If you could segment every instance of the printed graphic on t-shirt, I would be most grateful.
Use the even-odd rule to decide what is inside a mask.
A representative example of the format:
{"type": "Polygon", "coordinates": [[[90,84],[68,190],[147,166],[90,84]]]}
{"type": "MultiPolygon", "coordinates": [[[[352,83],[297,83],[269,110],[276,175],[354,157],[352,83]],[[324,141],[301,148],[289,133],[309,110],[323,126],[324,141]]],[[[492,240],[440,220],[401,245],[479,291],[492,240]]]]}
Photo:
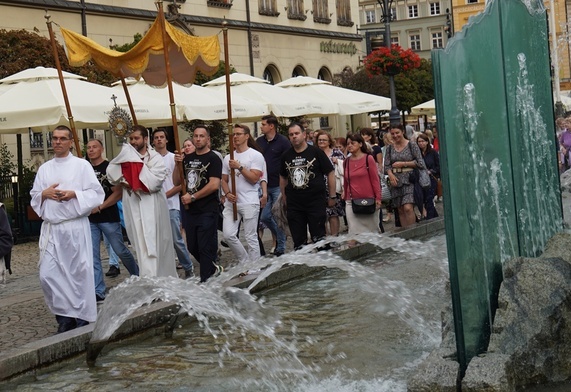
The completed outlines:
{"type": "Polygon", "coordinates": [[[290,163],[286,161],[286,169],[288,170],[291,181],[292,187],[295,189],[303,189],[307,188],[310,181],[315,175],[312,169],[314,161],[315,163],[316,158],[315,158],[308,162],[306,158],[302,157],[296,157],[290,163]]]}
{"type": "Polygon", "coordinates": [[[189,193],[196,193],[203,186],[208,182],[207,173],[210,163],[203,165],[203,163],[198,160],[194,161],[190,161],[186,167],[187,177],[187,188],[189,193]]]}
{"type": "Polygon", "coordinates": [[[108,180],[106,173],[102,173],[98,170],[95,169],[94,171],[97,178],[97,179],[101,185],[106,195],[112,192],[110,183],[108,180]]]}

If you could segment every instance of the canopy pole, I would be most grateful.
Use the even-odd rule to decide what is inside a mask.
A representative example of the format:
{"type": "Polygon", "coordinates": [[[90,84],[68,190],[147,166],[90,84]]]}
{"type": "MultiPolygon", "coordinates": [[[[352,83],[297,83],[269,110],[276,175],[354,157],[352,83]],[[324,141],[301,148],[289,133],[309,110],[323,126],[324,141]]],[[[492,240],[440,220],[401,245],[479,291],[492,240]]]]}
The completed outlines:
{"type": "Polygon", "coordinates": [[[72,131],[77,156],[81,158],[82,154],[79,143],[79,139],[77,133],[73,116],[66,89],[62,71],[56,45],[55,38],[52,27],[52,23],[50,20],[51,17],[46,10],[46,15],[44,16],[46,20],[47,27],[49,32],[50,40],[52,48],[61,88],[65,104],[71,131],[72,131]]]}
{"type": "MultiPolygon", "coordinates": [[[[225,71],[226,90],[227,106],[227,120],[228,124],[229,146],[229,151],[230,159],[234,160],[233,128],[232,108],[231,99],[231,90],[229,68],[228,30],[226,20],[222,24],[224,47],[225,71]]],[[[231,169],[231,194],[236,195],[235,169],[231,169]]],[[[235,222],[237,219],[237,207],[236,203],[233,203],[233,217],[235,222]]]]}
{"type": "Polygon", "coordinates": [[[127,85],[125,81],[125,77],[123,72],[124,71],[120,70],[120,78],[124,92],[125,93],[128,104],[133,122],[134,125],[138,125],[138,123],[135,112],[127,85]]]}
{"type": "MultiPolygon", "coordinates": [[[[162,0],[156,2],[162,32],[163,50],[169,97],[173,130],[174,135],[175,149],[177,153],[182,153],[179,137],[177,120],[176,115],[176,105],[174,101],[174,93],[173,89],[169,55],[168,51],[169,49],[169,43],[167,39],[166,24],[163,8],[163,4],[162,0]]],[[[182,187],[181,188],[182,195],[187,194],[183,165],[182,162],[176,165],[180,175],[182,187]]],[[[189,205],[184,205],[187,210],[189,205]]]]}

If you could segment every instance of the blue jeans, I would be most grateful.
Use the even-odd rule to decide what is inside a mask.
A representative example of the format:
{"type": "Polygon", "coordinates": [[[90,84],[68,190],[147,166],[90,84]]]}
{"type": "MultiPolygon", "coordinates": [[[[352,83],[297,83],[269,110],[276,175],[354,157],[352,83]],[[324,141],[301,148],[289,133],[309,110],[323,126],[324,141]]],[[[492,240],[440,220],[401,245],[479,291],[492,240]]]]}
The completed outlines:
{"type": "Polygon", "coordinates": [[[119,222],[108,222],[104,223],[90,223],[92,240],[95,287],[96,294],[103,298],[105,297],[105,290],[106,288],[103,275],[100,253],[100,247],[101,235],[105,234],[111,246],[120,258],[131,275],[139,275],[139,268],[132,254],[123,242],[123,237],[120,224],[119,222]]]}
{"type": "Polygon", "coordinates": [[[216,272],[215,262],[217,257],[218,245],[218,233],[217,229],[218,219],[218,211],[195,214],[190,214],[184,210],[187,215],[185,219],[185,227],[188,249],[191,254],[200,263],[200,274],[201,282],[205,282],[211,276],[216,272]]]}
{"type": "Polygon", "coordinates": [[[180,226],[180,210],[174,209],[169,210],[171,228],[172,234],[174,247],[179,261],[183,267],[185,271],[193,271],[193,265],[188,251],[182,237],[180,226]]]}
{"type": "Polygon", "coordinates": [[[279,228],[271,212],[272,208],[274,204],[277,200],[281,192],[279,187],[272,187],[267,189],[268,195],[267,203],[262,211],[261,220],[277,238],[277,243],[275,251],[283,253],[285,252],[286,240],[286,236],[284,232],[279,228]]]}
{"type": "Polygon", "coordinates": [[[109,267],[114,266],[119,269],[119,265],[118,261],[119,259],[117,255],[113,250],[108,239],[107,238],[105,234],[103,234],[103,237],[104,245],[106,249],[109,256],[109,267]]]}

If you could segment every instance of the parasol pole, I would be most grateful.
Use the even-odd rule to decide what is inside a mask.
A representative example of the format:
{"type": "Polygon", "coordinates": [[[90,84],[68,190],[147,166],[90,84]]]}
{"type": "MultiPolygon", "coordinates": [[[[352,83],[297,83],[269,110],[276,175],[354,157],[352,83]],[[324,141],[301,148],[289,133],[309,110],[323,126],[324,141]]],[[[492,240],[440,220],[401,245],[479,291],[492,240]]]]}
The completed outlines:
{"type": "Polygon", "coordinates": [[[81,158],[82,157],[82,153],[79,145],[79,141],[71,108],[69,101],[61,67],[58,54],[54,35],[52,27],[52,23],[50,20],[51,17],[46,10],[46,14],[45,16],[47,26],[49,33],[51,45],[60,83],[66,108],[71,131],[72,131],[77,156],[81,158]]]}
{"type": "MultiPolygon", "coordinates": [[[[225,69],[226,92],[227,102],[227,111],[228,115],[227,120],[228,124],[229,144],[229,151],[230,159],[234,160],[233,130],[232,106],[231,103],[231,90],[229,68],[228,30],[226,20],[222,24],[224,47],[225,69]]],[[[235,169],[231,169],[231,194],[236,195],[235,169]]],[[[237,208],[236,203],[233,203],[233,217],[235,222],[237,219],[237,208]]]]}
{"type": "Polygon", "coordinates": [[[138,125],[138,123],[135,112],[134,107],[132,103],[129,90],[125,81],[125,77],[123,72],[124,71],[120,70],[120,77],[122,85],[128,104],[133,122],[134,125],[138,125]]]}
{"type": "MultiPolygon", "coordinates": [[[[160,21],[162,33],[163,47],[165,66],[169,95],[171,114],[175,145],[175,149],[178,153],[182,153],[180,144],[176,114],[176,105],[174,101],[174,94],[172,82],[172,74],[171,74],[168,43],[166,29],[166,21],[164,15],[162,0],[156,2],[158,10],[158,16],[160,21]]],[[[182,187],[181,188],[182,195],[186,195],[186,184],[183,165],[181,161],[177,166],[181,180],[182,187]]],[[[188,208],[187,204],[184,208],[188,208]]]]}

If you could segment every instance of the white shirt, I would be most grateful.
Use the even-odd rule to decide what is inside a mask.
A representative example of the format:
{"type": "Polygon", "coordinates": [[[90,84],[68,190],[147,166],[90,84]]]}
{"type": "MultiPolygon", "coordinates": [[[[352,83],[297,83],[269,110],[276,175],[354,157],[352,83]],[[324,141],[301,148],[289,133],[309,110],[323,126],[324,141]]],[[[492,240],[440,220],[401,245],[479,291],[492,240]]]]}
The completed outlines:
{"type": "MultiPolygon", "coordinates": [[[[168,152],[164,155],[162,155],[164,163],[166,167],[167,171],[167,176],[162,186],[165,194],[174,187],[172,175],[176,167],[176,164],[174,158],[174,153],[168,152]]],[[[180,200],[178,192],[172,196],[167,198],[167,203],[169,211],[174,209],[180,210],[180,200]]]]}
{"type": "MultiPolygon", "coordinates": [[[[259,199],[258,190],[260,186],[259,181],[254,184],[249,183],[238,170],[235,170],[237,204],[259,204],[259,199]]],[[[265,161],[263,155],[253,148],[249,148],[242,153],[235,151],[234,155],[234,159],[240,162],[244,169],[253,170],[258,170],[263,173],[265,172],[265,161]]],[[[231,171],[229,165],[230,155],[227,155],[223,161],[222,175],[229,175],[229,185],[231,190],[232,179],[230,175],[231,171]]]]}

